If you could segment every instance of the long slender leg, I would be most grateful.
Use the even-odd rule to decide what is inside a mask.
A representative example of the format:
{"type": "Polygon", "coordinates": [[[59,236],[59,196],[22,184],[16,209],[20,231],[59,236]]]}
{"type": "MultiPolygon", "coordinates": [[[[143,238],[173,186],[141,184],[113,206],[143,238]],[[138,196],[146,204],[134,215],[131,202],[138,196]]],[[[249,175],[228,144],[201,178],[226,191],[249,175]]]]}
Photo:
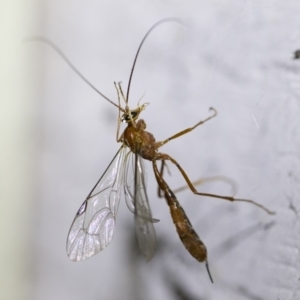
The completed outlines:
{"type": "Polygon", "coordinates": [[[128,100],[126,101],[123,91],[121,86],[121,82],[118,82],[118,86],[122,97],[126,105],[128,104],[128,100]]]}
{"type": "MultiPolygon", "coordinates": [[[[162,160],[162,162],[160,171],[160,175],[163,179],[163,175],[164,169],[166,167],[169,174],[170,174],[170,173],[169,169],[164,160],[162,160]]],[[[164,197],[161,192],[162,192],[158,184],[158,196],[159,198],[163,198],[164,197]]],[[[176,191],[177,190],[173,191],[175,193],[176,191]]]]}
{"type": "MultiPolygon", "coordinates": [[[[225,176],[214,176],[210,177],[206,177],[197,179],[199,180],[192,181],[192,184],[194,187],[200,185],[210,182],[216,181],[220,181],[225,183],[231,186],[232,192],[231,190],[231,194],[236,194],[237,189],[236,182],[230,178],[229,178],[225,176]]],[[[189,188],[189,186],[187,185],[183,185],[185,186],[182,186],[173,190],[174,193],[177,193],[189,188]]]]}
{"type": "MultiPolygon", "coordinates": [[[[217,181],[221,181],[231,186],[232,192],[231,190],[231,194],[235,195],[237,190],[236,182],[232,179],[225,176],[219,176],[214,176],[210,177],[200,178],[198,180],[192,181],[192,184],[194,187],[200,185],[210,182],[217,181]]],[[[186,185],[179,187],[180,188],[173,189],[173,193],[175,193],[175,194],[184,190],[189,189],[189,187],[186,183],[186,185]]],[[[160,172],[161,177],[163,177],[163,173],[165,165],[167,167],[165,160],[162,160],[162,162],[160,172]]],[[[160,187],[158,185],[158,196],[159,198],[163,198],[164,196],[162,195],[160,187]]],[[[169,170],[168,168],[168,172],[170,173],[169,170]]]]}
{"type": "Polygon", "coordinates": [[[213,111],[213,114],[209,117],[203,120],[202,120],[192,127],[186,129],[174,135],[163,141],[157,142],[156,141],[155,146],[158,150],[158,148],[164,145],[170,141],[179,137],[185,134],[190,132],[196,128],[197,127],[203,124],[209,120],[213,118],[217,115],[217,111],[213,108],[211,106],[210,110],[213,111]]]}
{"type": "MultiPolygon", "coordinates": [[[[161,177],[162,179],[163,177],[163,173],[165,162],[163,159],[161,162],[161,167],[159,172],[161,177]]],[[[159,185],[158,186],[158,197],[160,198],[165,197],[162,195],[162,191],[159,185]]]]}
{"type": "Polygon", "coordinates": [[[252,200],[247,199],[235,198],[231,196],[226,196],[214,194],[198,192],[183,169],[178,163],[177,161],[167,154],[159,153],[156,158],[158,160],[168,160],[175,164],[177,168],[178,168],[185,180],[188,186],[193,193],[198,195],[216,198],[227,200],[233,202],[233,201],[246,202],[250,203],[264,210],[269,214],[275,214],[275,212],[271,211],[261,204],[256,202],[252,200]]]}

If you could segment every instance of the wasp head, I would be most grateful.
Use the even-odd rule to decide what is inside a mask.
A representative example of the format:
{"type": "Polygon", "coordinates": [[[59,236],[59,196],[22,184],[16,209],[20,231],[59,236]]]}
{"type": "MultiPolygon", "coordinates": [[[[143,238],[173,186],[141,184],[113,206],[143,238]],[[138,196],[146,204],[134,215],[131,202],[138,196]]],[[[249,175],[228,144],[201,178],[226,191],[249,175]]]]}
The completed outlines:
{"type": "Polygon", "coordinates": [[[125,110],[125,113],[122,115],[121,120],[122,122],[129,123],[134,121],[137,120],[140,114],[145,108],[150,103],[145,103],[143,104],[137,108],[133,110],[129,110],[128,106],[125,110]]]}

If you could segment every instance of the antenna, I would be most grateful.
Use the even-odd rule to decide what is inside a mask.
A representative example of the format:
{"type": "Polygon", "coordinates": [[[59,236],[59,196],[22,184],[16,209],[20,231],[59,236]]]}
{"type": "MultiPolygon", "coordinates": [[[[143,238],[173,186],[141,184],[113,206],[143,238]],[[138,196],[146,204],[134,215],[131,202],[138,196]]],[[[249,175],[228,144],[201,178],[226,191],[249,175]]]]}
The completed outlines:
{"type": "Polygon", "coordinates": [[[181,24],[180,20],[175,18],[166,18],[159,21],[152,26],[145,35],[140,44],[136,54],[134,60],[130,74],[129,79],[127,90],[126,100],[126,104],[128,103],[129,95],[133,73],[136,63],[139,53],[144,42],[150,33],[158,26],[163,23],[170,22],[177,22],[181,24]]]}
{"type": "Polygon", "coordinates": [[[111,100],[101,92],[84,77],[81,73],[75,66],[67,57],[62,50],[58,47],[51,41],[46,38],[38,36],[33,36],[28,38],[27,38],[22,42],[32,42],[36,41],[45,43],[58,53],[61,57],[77,75],[84,81],[93,89],[100,95],[109,102],[115,106],[122,111],[125,112],[123,108],[119,106],[111,100]]]}

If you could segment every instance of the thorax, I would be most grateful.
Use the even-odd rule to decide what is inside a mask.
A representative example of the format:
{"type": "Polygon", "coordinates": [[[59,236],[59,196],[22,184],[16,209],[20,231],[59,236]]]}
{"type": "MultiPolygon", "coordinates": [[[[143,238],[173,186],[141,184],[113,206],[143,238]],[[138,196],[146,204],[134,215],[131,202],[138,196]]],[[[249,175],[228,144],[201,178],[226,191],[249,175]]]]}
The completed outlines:
{"type": "Polygon", "coordinates": [[[133,124],[129,123],[123,134],[123,141],[131,150],[131,151],[140,155],[145,159],[152,160],[155,156],[156,152],[155,143],[155,139],[153,135],[149,132],[145,131],[146,125],[144,121],[145,120],[140,119],[135,125],[135,127],[133,124]]]}

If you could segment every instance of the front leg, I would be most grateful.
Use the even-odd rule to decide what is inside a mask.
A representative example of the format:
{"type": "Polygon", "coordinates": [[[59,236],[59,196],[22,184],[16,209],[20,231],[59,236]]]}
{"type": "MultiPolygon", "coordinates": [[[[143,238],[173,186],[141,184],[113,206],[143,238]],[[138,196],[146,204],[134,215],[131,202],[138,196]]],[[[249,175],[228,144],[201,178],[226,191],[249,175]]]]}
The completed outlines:
{"type": "Polygon", "coordinates": [[[190,132],[196,128],[197,127],[203,124],[209,120],[215,117],[216,117],[217,113],[216,109],[215,109],[211,107],[210,110],[213,111],[213,114],[209,117],[204,120],[202,120],[192,127],[186,129],[170,137],[163,141],[157,142],[155,144],[155,148],[157,149],[164,145],[170,141],[179,137],[185,134],[190,132]]]}

